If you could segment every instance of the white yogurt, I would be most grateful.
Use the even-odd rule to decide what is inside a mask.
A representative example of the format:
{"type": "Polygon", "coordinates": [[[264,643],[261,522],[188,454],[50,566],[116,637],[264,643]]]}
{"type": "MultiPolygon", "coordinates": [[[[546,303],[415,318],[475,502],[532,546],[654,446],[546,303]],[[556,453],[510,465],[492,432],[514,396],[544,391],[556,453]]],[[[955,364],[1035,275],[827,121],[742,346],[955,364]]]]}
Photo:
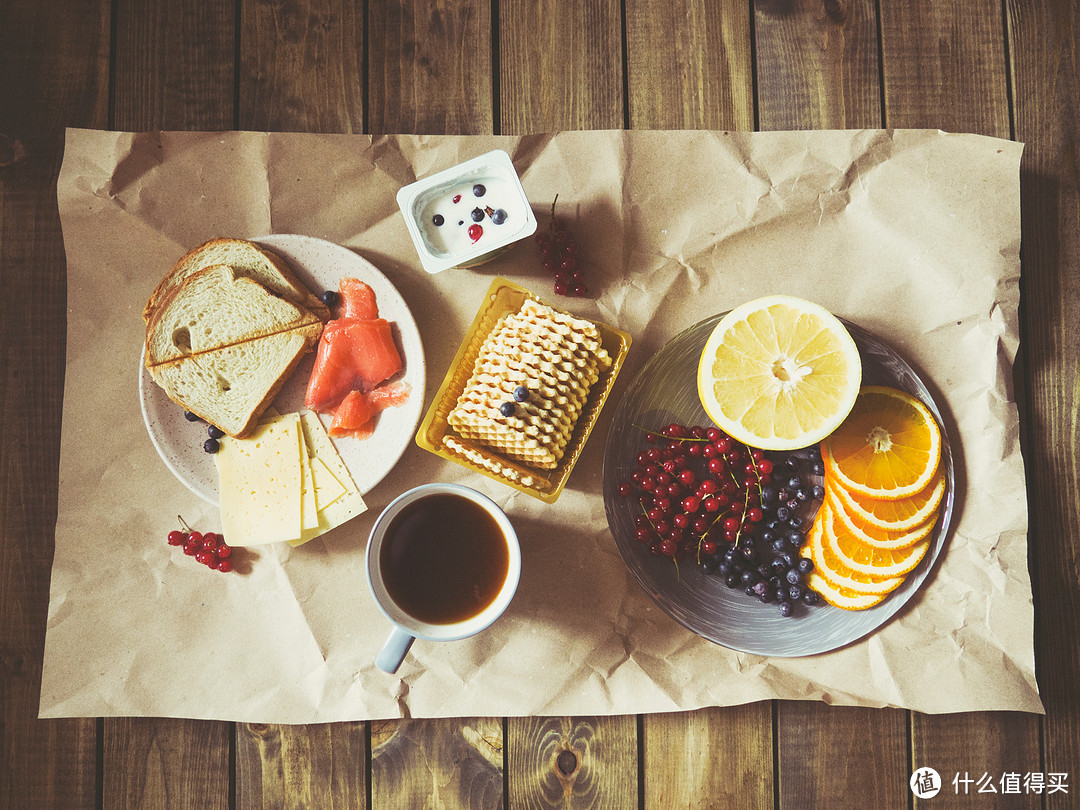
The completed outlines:
{"type": "Polygon", "coordinates": [[[399,191],[397,198],[408,228],[425,269],[431,274],[455,266],[475,266],[494,257],[515,242],[536,232],[536,220],[509,156],[503,150],[496,150],[410,184],[399,191]]]}

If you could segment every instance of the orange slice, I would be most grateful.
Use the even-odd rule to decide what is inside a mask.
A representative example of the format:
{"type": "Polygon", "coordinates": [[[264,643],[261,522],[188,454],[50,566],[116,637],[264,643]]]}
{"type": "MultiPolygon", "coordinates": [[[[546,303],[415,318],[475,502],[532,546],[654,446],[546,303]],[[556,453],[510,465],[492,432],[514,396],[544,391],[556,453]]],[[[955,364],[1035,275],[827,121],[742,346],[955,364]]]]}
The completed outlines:
{"type": "Polygon", "coordinates": [[[903,531],[892,531],[872,526],[860,526],[854,521],[844,505],[840,503],[835,488],[827,485],[825,498],[831,507],[831,513],[835,518],[835,530],[848,534],[857,540],[873,548],[898,550],[906,548],[926,538],[933,529],[937,521],[936,511],[924,522],[910,529],[903,531]]]}
{"type": "Polygon", "coordinates": [[[830,550],[852,571],[878,577],[895,577],[905,575],[915,568],[926,554],[930,543],[929,539],[925,539],[905,548],[897,549],[881,549],[870,546],[841,531],[825,532],[824,541],[830,550]]]}
{"type": "Polygon", "coordinates": [[[903,577],[880,578],[853,571],[845,566],[826,546],[823,539],[825,531],[830,531],[831,514],[826,511],[820,513],[807,535],[807,541],[803,551],[808,550],[814,569],[835,588],[859,594],[882,595],[889,593],[901,585],[905,581],[903,577]]]}
{"type": "Polygon", "coordinates": [[[884,500],[868,498],[849,491],[829,477],[826,481],[826,487],[834,496],[836,502],[843,507],[855,524],[866,528],[875,527],[891,531],[905,531],[925,522],[934,514],[942,502],[945,490],[945,478],[940,469],[929,485],[916,494],[896,500],[884,500]]]}
{"type": "Polygon", "coordinates": [[[697,383],[699,396],[706,413],[725,433],[750,446],[766,450],[792,450],[816,444],[842,423],[858,396],[863,371],[857,347],[843,323],[820,305],[791,296],[773,295],[747,302],[723,316],[710,335],[699,360],[697,383]]]}
{"type": "Polygon", "coordinates": [[[861,390],[851,411],[841,425],[822,442],[821,450],[827,477],[834,477],[839,484],[850,491],[869,498],[895,500],[916,494],[928,485],[936,473],[941,453],[941,432],[930,410],[915,397],[893,388],[869,385],[861,390]]]}
{"type": "Polygon", "coordinates": [[[844,588],[835,587],[824,577],[815,571],[811,571],[806,580],[809,587],[818,593],[824,601],[833,606],[847,610],[861,610],[873,607],[885,599],[887,594],[870,594],[860,593],[844,588]]]}

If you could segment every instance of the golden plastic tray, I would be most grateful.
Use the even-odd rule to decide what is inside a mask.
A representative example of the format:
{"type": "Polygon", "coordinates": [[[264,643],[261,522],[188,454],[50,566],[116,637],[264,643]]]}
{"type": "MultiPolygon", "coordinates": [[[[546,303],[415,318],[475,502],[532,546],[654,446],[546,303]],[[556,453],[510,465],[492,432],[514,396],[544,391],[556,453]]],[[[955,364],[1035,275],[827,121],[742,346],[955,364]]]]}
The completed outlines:
{"type": "MultiPolygon", "coordinates": [[[[563,457],[553,470],[539,470],[517,462],[479,443],[461,438],[448,423],[447,418],[463,391],[483,342],[502,316],[518,311],[527,298],[549,305],[528,290],[503,278],[496,278],[489,289],[417,433],[416,442],[420,447],[551,504],[559,497],[595,424],[622,366],[631,342],[629,334],[602,323],[593,321],[600,333],[602,345],[612,358],[612,363],[592,387],[563,457]],[[444,440],[452,437],[480,460],[474,461],[447,448],[444,440]]],[[[558,310],[574,317],[582,317],[562,310],[558,310]]]]}

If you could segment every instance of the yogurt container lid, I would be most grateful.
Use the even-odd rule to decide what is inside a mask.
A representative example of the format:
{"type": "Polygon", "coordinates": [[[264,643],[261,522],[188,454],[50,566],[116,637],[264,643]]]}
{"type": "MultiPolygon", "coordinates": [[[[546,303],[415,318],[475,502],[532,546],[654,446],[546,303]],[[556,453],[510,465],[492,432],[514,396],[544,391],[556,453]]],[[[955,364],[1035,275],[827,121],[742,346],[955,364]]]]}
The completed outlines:
{"type": "Polygon", "coordinates": [[[451,267],[479,264],[499,253],[513,243],[534,234],[537,226],[535,216],[510,157],[505,151],[496,149],[402,187],[397,194],[397,201],[424,269],[433,274],[451,267]]]}

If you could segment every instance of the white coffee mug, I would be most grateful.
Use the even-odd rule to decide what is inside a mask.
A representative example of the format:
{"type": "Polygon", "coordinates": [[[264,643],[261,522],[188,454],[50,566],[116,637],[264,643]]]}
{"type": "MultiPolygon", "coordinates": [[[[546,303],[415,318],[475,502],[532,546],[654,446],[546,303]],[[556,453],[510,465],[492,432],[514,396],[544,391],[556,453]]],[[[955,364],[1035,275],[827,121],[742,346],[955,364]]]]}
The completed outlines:
{"type": "Polygon", "coordinates": [[[472,636],[490,626],[505,610],[513,598],[520,578],[521,562],[520,548],[516,532],[506,515],[490,498],[470,488],[455,484],[434,483],[417,486],[394,499],[378,517],[370,533],[367,548],[367,573],[369,588],[380,610],[394,626],[376,658],[376,668],[391,674],[398,669],[415,640],[452,641],[472,636]],[[448,496],[464,499],[479,507],[490,517],[505,543],[506,573],[500,584],[493,580],[492,587],[497,587],[494,597],[478,612],[460,620],[436,621],[431,617],[418,618],[403,607],[404,593],[391,593],[394,585],[388,588],[387,576],[383,568],[384,551],[389,555],[395,541],[401,542],[402,529],[394,520],[406,512],[401,521],[405,521],[420,508],[415,503],[434,496],[448,496]]]}

